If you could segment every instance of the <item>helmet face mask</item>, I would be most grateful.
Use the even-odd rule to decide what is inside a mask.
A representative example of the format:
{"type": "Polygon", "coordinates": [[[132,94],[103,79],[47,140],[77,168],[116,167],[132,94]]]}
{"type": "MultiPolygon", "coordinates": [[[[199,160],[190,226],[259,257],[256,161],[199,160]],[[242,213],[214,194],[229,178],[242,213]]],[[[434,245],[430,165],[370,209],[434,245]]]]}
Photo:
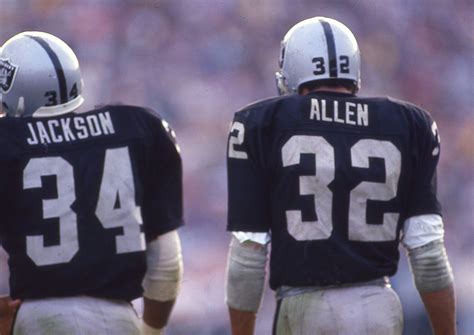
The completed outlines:
{"type": "Polygon", "coordinates": [[[291,28],[285,36],[281,44],[279,64],[280,70],[276,73],[277,87],[280,95],[298,93],[300,86],[306,83],[322,81],[330,79],[353,84],[356,92],[360,87],[360,51],[355,38],[351,31],[344,25],[338,21],[323,17],[315,17],[300,22],[291,28]]]}
{"type": "Polygon", "coordinates": [[[0,99],[4,111],[10,116],[33,116],[40,115],[47,116],[67,113],[77,109],[83,102],[82,92],[83,84],[78,61],[74,53],[66,43],[52,35],[40,32],[24,32],[13,37],[6,42],[0,50],[0,99]]]}

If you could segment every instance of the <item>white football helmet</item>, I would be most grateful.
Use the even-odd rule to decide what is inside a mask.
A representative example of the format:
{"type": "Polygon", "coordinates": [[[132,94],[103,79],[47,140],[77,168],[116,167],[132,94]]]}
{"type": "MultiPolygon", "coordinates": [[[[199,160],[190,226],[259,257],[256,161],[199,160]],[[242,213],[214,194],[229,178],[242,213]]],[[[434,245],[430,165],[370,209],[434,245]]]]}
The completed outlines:
{"type": "Polygon", "coordinates": [[[23,32],[9,39],[0,49],[0,98],[5,112],[10,116],[47,116],[63,114],[77,109],[84,101],[82,94],[83,84],[77,57],[68,45],[60,39],[50,34],[42,32],[23,32]]]}
{"type": "Polygon", "coordinates": [[[356,39],[350,30],[343,24],[336,20],[324,17],[314,17],[298,23],[289,30],[281,43],[279,70],[276,74],[277,87],[280,95],[297,93],[302,84],[317,81],[329,81],[340,80],[354,85],[356,92],[360,87],[360,51],[356,39]]]}

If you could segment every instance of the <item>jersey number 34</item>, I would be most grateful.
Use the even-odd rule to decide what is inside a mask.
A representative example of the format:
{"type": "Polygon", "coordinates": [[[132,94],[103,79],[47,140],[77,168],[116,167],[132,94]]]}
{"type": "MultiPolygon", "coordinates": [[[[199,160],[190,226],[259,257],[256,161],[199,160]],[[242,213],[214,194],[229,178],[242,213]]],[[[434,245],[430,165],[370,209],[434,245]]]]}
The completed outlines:
{"type": "MultiPolygon", "coordinates": [[[[59,244],[51,246],[45,246],[44,237],[40,235],[26,236],[26,249],[28,255],[36,265],[40,266],[67,263],[79,252],[79,244],[77,222],[77,215],[70,206],[75,202],[75,187],[73,166],[62,157],[43,157],[31,159],[25,168],[23,176],[23,189],[42,188],[42,176],[56,175],[57,197],[53,199],[42,199],[43,219],[59,218],[59,244]]],[[[140,207],[135,205],[135,189],[129,152],[127,147],[106,149],[101,184],[95,214],[105,229],[123,227],[123,235],[116,236],[116,253],[136,252],[145,249],[144,235],[141,231],[142,221],[140,207]],[[117,196],[120,200],[120,206],[115,206],[117,196]]]]}

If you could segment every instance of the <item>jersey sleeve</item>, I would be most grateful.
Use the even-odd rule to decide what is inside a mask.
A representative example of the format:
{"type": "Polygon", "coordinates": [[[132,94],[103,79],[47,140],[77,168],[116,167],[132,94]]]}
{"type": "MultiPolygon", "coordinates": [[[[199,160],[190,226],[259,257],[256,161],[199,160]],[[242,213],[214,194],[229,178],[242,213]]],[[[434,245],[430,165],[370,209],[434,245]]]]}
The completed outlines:
{"type": "Polygon", "coordinates": [[[413,134],[414,144],[412,147],[412,153],[415,157],[413,180],[411,189],[408,213],[408,217],[426,214],[437,214],[441,215],[441,206],[437,197],[437,175],[436,171],[440,155],[440,138],[438,129],[435,122],[428,113],[416,108],[414,115],[414,127],[413,134]]]}
{"type": "Polygon", "coordinates": [[[147,165],[148,170],[144,196],[142,214],[144,222],[145,234],[147,242],[161,235],[177,228],[183,224],[183,206],[182,183],[182,165],[179,148],[175,138],[174,132],[166,121],[157,119],[155,123],[153,142],[149,149],[147,165]]]}
{"type": "Polygon", "coordinates": [[[269,195],[267,191],[266,182],[266,178],[263,153],[265,152],[263,145],[262,131],[257,122],[251,119],[251,114],[248,112],[238,112],[235,116],[231,126],[228,139],[227,156],[228,200],[228,219],[227,230],[232,231],[259,232],[269,232],[270,224],[269,195]]]}

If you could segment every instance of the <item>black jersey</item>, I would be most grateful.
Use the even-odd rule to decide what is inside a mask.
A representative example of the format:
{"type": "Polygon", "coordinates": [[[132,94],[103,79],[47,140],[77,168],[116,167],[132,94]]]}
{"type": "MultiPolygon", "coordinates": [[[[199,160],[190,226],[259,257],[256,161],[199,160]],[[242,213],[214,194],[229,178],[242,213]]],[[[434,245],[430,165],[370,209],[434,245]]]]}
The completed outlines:
{"type": "Polygon", "coordinates": [[[436,125],[428,114],[416,106],[389,98],[362,98],[347,94],[333,93],[312,93],[306,96],[295,95],[265,100],[251,105],[236,113],[230,132],[228,148],[228,180],[229,196],[228,231],[270,232],[272,245],[270,265],[270,286],[275,289],[282,285],[294,286],[333,285],[363,281],[395,274],[399,257],[398,248],[403,220],[413,216],[425,214],[442,214],[436,195],[436,167],[439,156],[439,140],[436,125]]]}
{"type": "Polygon", "coordinates": [[[165,122],[151,110],[130,106],[105,106],[86,113],[36,118],[5,118],[0,120],[0,203],[2,218],[0,225],[1,243],[9,255],[11,296],[15,298],[41,298],[57,296],[87,295],[110,298],[131,300],[142,295],[141,283],[146,269],[146,242],[182,225],[182,173],[180,156],[173,132],[165,122]]]}

